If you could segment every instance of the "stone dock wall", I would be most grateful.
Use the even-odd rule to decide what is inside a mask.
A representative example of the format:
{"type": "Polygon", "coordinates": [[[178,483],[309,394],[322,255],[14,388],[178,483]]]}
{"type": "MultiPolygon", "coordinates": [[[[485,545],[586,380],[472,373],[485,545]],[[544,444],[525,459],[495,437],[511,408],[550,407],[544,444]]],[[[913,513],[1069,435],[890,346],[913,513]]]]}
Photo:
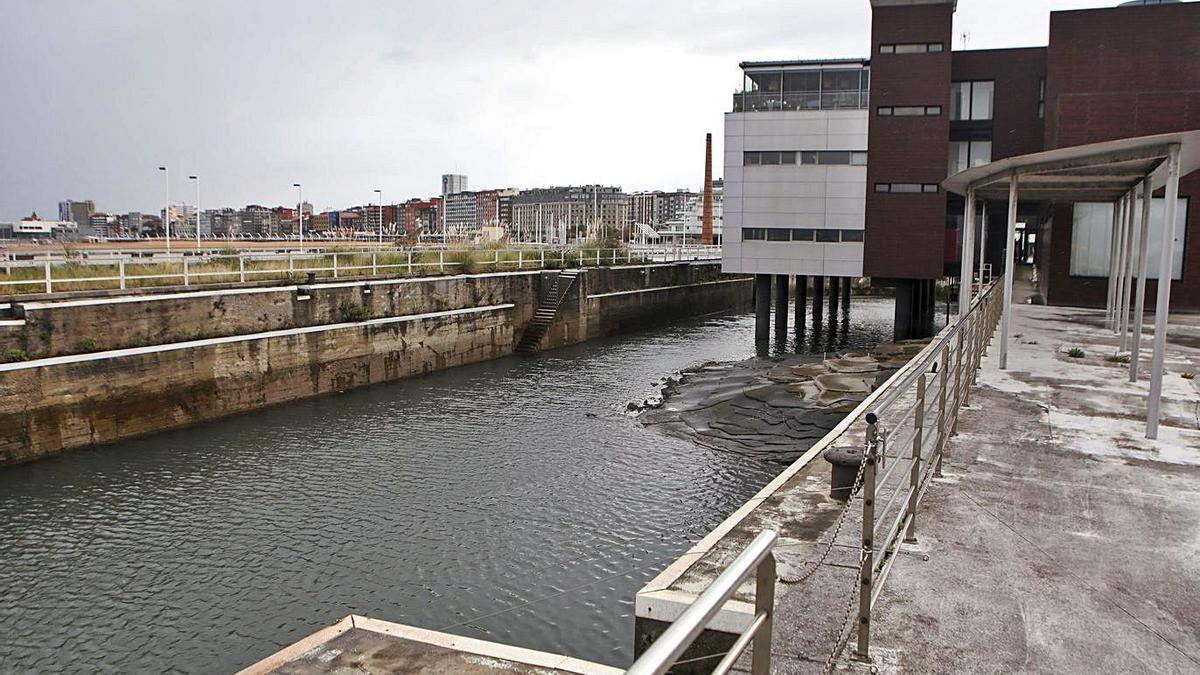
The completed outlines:
{"type": "MultiPolygon", "coordinates": [[[[541,271],[413,279],[358,280],[325,284],[189,291],[29,300],[12,305],[9,318],[0,323],[0,349],[22,351],[30,360],[0,364],[0,465],[31,460],[68,449],[91,446],[176,428],[302,398],[374,384],[509,355],[535,311],[542,292],[556,273],[541,271]]],[[[585,269],[571,289],[542,345],[547,348],[580,342],[650,322],[749,307],[751,280],[720,275],[718,263],[686,263],[585,269]]]]}

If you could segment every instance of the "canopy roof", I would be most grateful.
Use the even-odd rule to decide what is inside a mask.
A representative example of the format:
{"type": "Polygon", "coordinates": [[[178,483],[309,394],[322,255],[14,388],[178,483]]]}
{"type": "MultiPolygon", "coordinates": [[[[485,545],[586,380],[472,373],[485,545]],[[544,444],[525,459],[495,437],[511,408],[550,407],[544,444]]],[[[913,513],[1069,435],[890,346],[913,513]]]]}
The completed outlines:
{"type": "Polygon", "coordinates": [[[976,198],[1007,200],[1011,176],[1018,175],[1018,187],[1022,201],[1117,201],[1149,175],[1154,189],[1166,184],[1165,161],[1170,145],[1181,145],[1180,163],[1182,176],[1200,169],[1200,130],[1128,138],[1063,148],[1006,158],[958,172],[941,182],[948,193],[965,194],[968,188],[975,188],[976,198]]]}

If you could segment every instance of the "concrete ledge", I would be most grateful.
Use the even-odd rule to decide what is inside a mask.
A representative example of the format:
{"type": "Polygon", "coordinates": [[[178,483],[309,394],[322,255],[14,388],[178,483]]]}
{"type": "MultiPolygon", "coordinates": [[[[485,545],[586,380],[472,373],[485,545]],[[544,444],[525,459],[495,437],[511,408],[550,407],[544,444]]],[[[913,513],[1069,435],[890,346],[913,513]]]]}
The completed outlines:
{"type": "Polygon", "coordinates": [[[0,373],[67,364],[75,364],[93,361],[218,345],[324,332],[359,326],[377,326],[498,311],[513,308],[513,303],[505,304],[368,320],[364,321],[319,325],[282,330],[189,341],[166,344],[55,357],[23,362],[0,364],[0,373]]]}
{"type": "Polygon", "coordinates": [[[618,675],[621,669],[569,657],[358,616],[351,615],[240,671],[237,675],[264,675],[270,673],[308,674],[354,672],[434,672],[478,674],[500,671],[522,673],[566,673],[582,675],[618,675]]]}

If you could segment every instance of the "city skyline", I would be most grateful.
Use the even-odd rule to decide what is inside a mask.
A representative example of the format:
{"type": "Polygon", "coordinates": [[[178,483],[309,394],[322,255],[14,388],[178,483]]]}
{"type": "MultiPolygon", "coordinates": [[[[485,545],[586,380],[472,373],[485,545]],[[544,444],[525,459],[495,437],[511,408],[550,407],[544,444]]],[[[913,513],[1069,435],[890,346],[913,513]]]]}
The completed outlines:
{"type": "MultiPolygon", "coordinates": [[[[12,160],[0,171],[0,220],[49,213],[63,199],[94,199],[102,212],[158,211],[165,200],[159,165],[171,167],[171,202],[188,201],[193,191],[187,175],[200,175],[207,205],[292,204],[292,182],[305,184],[305,199],[321,206],[369,203],[380,188],[387,203],[436,194],[442,173],[469,173],[474,184],[496,187],[589,184],[621,185],[628,191],[695,187],[702,181],[704,133],[718,130],[740,77],[737,60],[854,56],[865,51],[869,29],[869,3],[786,3],[767,0],[748,7],[668,3],[647,9],[628,2],[597,8],[537,8],[525,2],[490,8],[393,8],[357,2],[332,9],[261,3],[238,12],[230,2],[197,6],[102,2],[84,5],[11,3],[0,37],[0,51],[9,67],[0,72],[0,91],[24,104],[13,108],[0,137],[0,152],[12,160]],[[38,36],[72,34],[49,49],[38,36]],[[797,46],[799,34],[823,36],[797,46]]],[[[970,49],[1045,42],[1045,26],[1026,17],[1057,9],[1109,4],[1064,0],[1052,2],[966,2],[956,15],[956,49],[968,32],[970,49]]]]}

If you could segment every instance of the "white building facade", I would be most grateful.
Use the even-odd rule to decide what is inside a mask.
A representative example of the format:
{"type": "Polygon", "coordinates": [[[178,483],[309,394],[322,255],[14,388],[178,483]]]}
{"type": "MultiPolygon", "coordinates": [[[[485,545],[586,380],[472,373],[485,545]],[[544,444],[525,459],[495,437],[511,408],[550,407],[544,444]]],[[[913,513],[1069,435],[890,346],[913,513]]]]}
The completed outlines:
{"type": "Polygon", "coordinates": [[[735,273],[856,277],[862,276],[866,186],[869,64],[863,60],[744,63],[745,89],[734,96],[734,111],[725,115],[724,145],[723,272],[735,273]]]}

